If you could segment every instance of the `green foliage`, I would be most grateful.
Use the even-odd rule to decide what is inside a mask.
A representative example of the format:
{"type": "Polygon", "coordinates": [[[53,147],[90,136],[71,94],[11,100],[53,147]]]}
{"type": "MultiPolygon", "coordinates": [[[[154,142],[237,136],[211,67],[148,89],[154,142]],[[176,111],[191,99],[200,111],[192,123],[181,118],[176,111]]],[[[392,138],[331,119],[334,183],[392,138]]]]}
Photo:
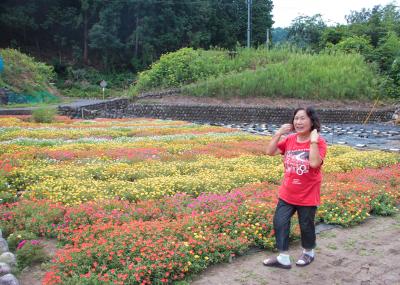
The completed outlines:
{"type": "Polygon", "coordinates": [[[344,26],[338,26],[336,27],[327,27],[327,28],[323,30],[321,37],[321,46],[330,44],[334,45],[338,43],[342,40],[345,35],[345,31],[344,26]]]}
{"type": "Polygon", "coordinates": [[[373,48],[369,41],[367,37],[363,36],[353,36],[344,39],[334,46],[335,50],[349,53],[353,52],[362,54],[363,56],[367,58],[371,58],[373,50],[373,48]]]}
{"type": "Polygon", "coordinates": [[[379,194],[373,199],[371,201],[372,214],[384,216],[389,216],[395,214],[398,210],[396,207],[396,199],[388,193],[383,192],[379,194]]]}
{"type": "Polygon", "coordinates": [[[4,62],[4,70],[0,77],[0,84],[16,92],[23,93],[31,93],[35,91],[46,91],[51,90],[49,83],[51,81],[56,77],[52,67],[40,62],[36,61],[31,57],[20,52],[14,49],[0,49],[0,54],[3,58],[4,62]]]}
{"type": "Polygon", "coordinates": [[[56,109],[52,108],[45,108],[41,107],[34,110],[33,109],[32,116],[32,120],[33,118],[34,122],[41,123],[49,123],[53,122],[56,114],[56,109]]]}
{"type": "MultiPolygon", "coordinates": [[[[22,207],[13,212],[13,219],[4,219],[0,221],[0,227],[4,236],[9,236],[10,234],[23,229],[28,232],[34,233],[38,236],[55,237],[54,225],[58,224],[63,218],[65,211],[64,207],[51,204],[47,201],[33,200],[35,201],[26,201],[18,202],[22,207]]],[[[3,207],[1,214],[9,215],[9,207],[3,207]]],[[[12,207],[16,205],[8,205],[12,207]]]]}
{"type": "Polygon", "coordinates": [[[390,98],[399,99],[400,97],[400,84],[397,80],[397,83],[392,77],[388,76],[383,76],[383,80],[380,87],[381,88],[381,92],[390,98]]]}
{"type": "Polygon", "coordinates": [[[281,28],[280,27],[272,29],[271,33],[272,35],[272,43],[275,45],[279,45],[284,43],[287,42],[288,30],[287,28],[281,28]]]}
{"type": "Polygon", "coordinates": [[[288,29],[288,38],[291,43],[301,48],[305,48],[310,47],[317,50],[319,49],[322,36],[324,30],[326,26],[320,14],[317,14],[313,16],[301,16],[297,17],[293,20],[291,25],[288,29]]]}
{"type": "Polygon", "coordinates": [[[160,60],[154,63],[150,69],[139,74],[137,83],[130,91],[132,94],[158,88],[164,88],[179,87],[189,83],[196,82],[200,80],[217,77],[225,74],[243,71],[247,69],[255,69],[270,63],[274,63],[284,61],[293,55],[289,50],[281,49],[277,49],[270,51],[263,48],[253,49],[242,48],[238,47],[236,51],[230,52],[223,49],[217,49],[206,51],[201,49],[195,50],[191,48],[184,48],[175,52],[161,56],[160,60]]]}
{"type": "Polygon", "coordinates": [[[19,249],[18,249],[16,253],[17,267],[20,270],[32,265],[41,263],[49,260],[49,257],[44,250],[44,246],[38,241],[36,240],[27,240],[25,244],[19,249]]]}
{"type": "Polygon", "coordinates": [[[16,249],[19,243],[24,240],[33,240],[37,238],[37,235],[33,233],[23,230],[19,231],[12,233],[7,237],[7,240],[10,251],[14,252],[16,249]]]}
{"type": "MultiPolygon", "coordinates": [[[[7,176],[7,171],[2,169],[0,169],[0,204],[9,203],[15,202],[17,200],[17,196],[15,191],[11,189],[10,185],[8,182],[7,176]]],[[[12,166],[9,162],[5,161],[1,161],[0,163],[1,163],[0,167],[3,168],[9,167],[5,164],[12,166]]]]}
{"type": "Polygon", "coordinates": [[[65,74],[61,80],[61,77],[57,83],[57,87],[63,95],[68,97],[89,98],[102,98],[103,96],[102,89],[99,84],[103,79],[108,83],[104,93],[104,98],[117,97],[124,95],[123,90],[127,88],[132,82],[133,78],[135,78],[134,74],[129,72],[111,73],[103,73],[93,68],[74,68],[70,66],[65,68],[66,69],[65,74]]]}
{"type": "Polygon", "coordinates": [[[357,54],[325,54],[315,55],[298,53],[286,58],[287,60],[268,65],[255,71],[249,70],[239,73],[231,74],[208,80],[199,83],[186,86],[183,89],[185,93],[197,96],[223,96],[228,97],[233,96],[248,97],[252,96],[259,97],[288,97],[308,99],[367,99],[374,98],[379,91],[379,86],[380,78],[371,66],[365,63],[363,57],[357,54]]]}
{"type": "Polygon", "coordinates": [[[369,10],[364,8],[359,11],[352,11],[346,18],[348,25],[348,31],[350,35],[367,36],[375,49],[386,35],[389,31],[395,31],[398,35],[400,32],[400,27],[399,29],[400,19],[400,12],[398,8],[393,4],[389,4],[385,6],[378,5],[369,10]]]}
{"type": "Polygon", "coordinates": [[[400,86],[400,56],[399,56],[395,58],[390,69],[390,75],[393,79],[396,84],[400,86]]]}
{"type": "MultiPolygon", "coordinates": [[[[191,1],[187,0],[173,1],[144,0],[122,1],[81,0],[77,1],[56,1],[32,0],[27,3],[23,1],[3,0],[0,4],[0,24],[2,28],[2,35],[0,42],[6,46],[13,42],[16,46],[33,48],[45,51],[49,50],[61,60],[66,57],[73,58],[79,64],[91,64],[109,70],[132,68],[137,71],[149,65],[162,54],[188,46],[196,48],[207,48],[215,46],[232,49],[238,42],[244,45],[247,25],[247,6],[245,1],[217,1],[213,0],[191,1]]],[[[272,0],[253,0],[252,19],[252,45],[259,45],[265,43],[265,29],[272,27],[272,0]]]]}
{"type": "Polygon", "coordinates": [[[200,79],[204,79],[211,76],[215,76],[220,73],[224,73],[224,67],[223,63],[226,61],[227,55],[222,51],[214,51],[206,52],[202,50],[195,50],[191,48],[184,48],[175,52],[162,55],[159,61],[153,63],[150,69],[139,74],[139,78],[134,90],[141,91],[156,88],[160,88],[177,87],[183,84],[194,82],[200,79]]]}
{"type": "Polygon", "coordinates": [[[0,194],[0,204],[7,203],[11,203],[16,202],[18,198],[16,194],[11,192],[3,191],[1,191],[0,194]]]}
{"type": "Polygon", "coordinates": [[[396,57],[400,57],[400,38],[393,32],[389,32],[386,37],[381,40],[379,45],[377,49],[376,50],[377,56],[377,60],[379,63],[382,70],[386,72],[390,71],[391,68],[394,61],[396,57]]]}
{"type": "MultiPolygon", "coordinates": [[[[187,48],[165,55],[148,70],[140,74],[136,86],[130,91],[134,94],[146,90],[157,88],[182,87],[186,94],[198,96],[239,96],[248,97],[252,96],[267,97],[276,96],[315,99],[367,99],[374,98],[379,92],[382,79],[377,73],[374,68],[365,63],[363,57],[357,54],[345,54],[338,52],[331,54],[312,55],[289,49],[274,49],[269,51],[265,49],[237,49],[236,56],[230,57],[228,52],[223,50],[216,50],[208,51],[187,48]]],[[[343,51],[347,47],[352,45],[343,45],[343,51]]]]}

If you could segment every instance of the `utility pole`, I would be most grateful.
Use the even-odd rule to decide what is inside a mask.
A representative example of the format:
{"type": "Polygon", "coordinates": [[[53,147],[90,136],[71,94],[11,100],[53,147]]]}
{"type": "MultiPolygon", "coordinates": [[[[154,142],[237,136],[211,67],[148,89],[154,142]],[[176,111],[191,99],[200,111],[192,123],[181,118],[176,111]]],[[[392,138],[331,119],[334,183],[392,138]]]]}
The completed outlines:
{"type": "Polygon", "coordinates": [[[251,14],[252,0],[247,0],[248,12],[248,17],[247,34],[247,48],[250,48],[250,44],[251,30],[251,14]]]}
{"type": "Polygon", "coordinates": [[[269,36],[270,30],[271,29],[267,28],[266,33],[266,47],[268,51],[269,49],[269,44],[270,46],[269,42],[270,44],[269,36]]]}

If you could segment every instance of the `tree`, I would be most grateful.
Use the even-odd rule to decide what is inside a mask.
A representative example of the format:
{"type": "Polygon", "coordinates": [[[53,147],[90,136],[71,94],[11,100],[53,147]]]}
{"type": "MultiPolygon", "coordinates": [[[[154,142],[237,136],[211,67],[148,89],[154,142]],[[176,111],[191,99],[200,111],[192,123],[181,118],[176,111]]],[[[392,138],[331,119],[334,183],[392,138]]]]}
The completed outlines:
{"type": "Polygon", "coordinates": [[[328,27],[323,30],[321,37],[321,41],[320,46],[326,46],[330,44],[336,45],[338,43],[345,37],[347,33],[346,26],[342,25],[338,25],[335,27],[328,27]]]}
{"type": "Polygon", "coordinates": [[[298,46],[302,48],[306,48],[309,47],[315,50],[319,50],[320,46],[320,42],[323,32],[326,27],[326,25],[322,18],[320,14],[317,14],[313,16],[300,16],[295,18],[292,22],[288,29],[288,35],[289,41],[298,46]]]}
{"type": "Polygon", "coordinates": [[[400,39],[396,34],[396,33],[392,31],[390,32],[389,32],[385,38],[381,39],[381,40],[377,49],[376,50],[377,55],[377,59],[379,63],[382,70],[386,72],[389,72],[396,57],[400,57],[400,39]]]}
{"type": "Polygon", "coordinates": [[[124,4],[119,1],[114,1],[109,4],[101,9],[99,15],[99,20],[90,28],[89,33],[89,44],[90,48],[100,51],[101,57],[102,57],[105,68],[109,67],[114,68],[113,64],[118,61],[122,50],[124,46],[119,33],[121,29],[120,24],[121,26],[120,14],[124,4]]]}
{"type": "MultiPolygon", "coordinates": [[[[16,46],[30,52],[35,50],[40,55],[49,56],[51,61],[56,53],[59,64],[66,55],[73,64],[80,64],[100,66],[101,61],[104,68],[125,68],[132,67],[136,70],[142,69],[150,64],[162,54],[188,46],[193,48],[215,46],[230,49],[236,48],[237,43],[244,45],[246,40],[247,16],[247,9],[245,0],[203,0],[199,1],[187,0],[132,0],[114,1],[92,0],[2,0],[0,4],[0,46],[16,46]]],[[[252,19],[253,45],[259,45],[265,42],[266,29],[272,26],[272,0],[253,0],[253,15],[252,19]]]]}
{"type": "Polygon", "coordinates": [[[374,55],[373,48],[367,37],[353,36],[344,39],[334,46],[335,50],[339,50],[345,52],[351,53],[352,52],[360,53],[362,55],[369,61],[373,61],[374,59],[374,55]]]}
{"type": "Polygon", "coordinates": [[[93,25],[97,17],[98,7],[101,2],[94,0],[79,0],[79,12],[76,16],[76,25],[79,29],[81,26],[83,33],[82,41],[83,51],[83,60],[84,64],[89,64],[89,31],[93,25]]]}
{"type": "MultiPolygon", "coordinates": [[[[254,0],[253,2],[252,23],[253,29],[252,31],[253,35],[252,39],[253,45],[257,46],[260,45],[265,44],[266,40],[266,31],[272,27],[273,23],[271,11],[272,11],[273,5],[272,1],[258,0],[254,0]]],[[[271,40],[271,34],[270,37],[271,40]]]]}
{"type": "Polygon", "coordinates": [[[283,28],[280,27],[272,29],[272,40],[273,44],[278,44],[283,43],[288,41],[288,30],[287,28],[283,28]]]}

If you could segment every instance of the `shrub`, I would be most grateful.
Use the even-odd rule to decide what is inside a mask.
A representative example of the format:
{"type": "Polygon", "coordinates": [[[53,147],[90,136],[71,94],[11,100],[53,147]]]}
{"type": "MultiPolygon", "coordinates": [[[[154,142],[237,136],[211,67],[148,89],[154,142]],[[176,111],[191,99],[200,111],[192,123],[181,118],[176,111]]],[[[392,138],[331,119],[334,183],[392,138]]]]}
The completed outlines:
{"type": "Polygon", "coordinates": [[[387,216],[389,216],[395,214],[398,210],[396,207],[396,200],[394,196],[390,193],[380,192],[376,197],[371,200],[371,203],[372,213],[376,215],[387,216]]]}
{"type": "Polygon", "coordinates": [[[35,121],[33,122],[42,123],[49,123],[53,122],[56,114],[56,110],[53,108],[37,108],[39,109],[35,109],[32,113],[32,119],[35,121]]]}
{"type": "Polygon", "coordinates": [[[21,270],[28,266],[44,262],[49,260],[49,258],[45,251],[43,246],[40,241],[36,240],[23,240],[18,244],[17,249],[16,255],[17,263],[17,268],[21,270]]]}
{"type": "Polygon", "coordinates": [[[24,240],[32,240],[37,238],[37,235],[33,233],[23,230],[21,231],[17,231],[9,235],[7,239],[8,244],[10,251],[15,251],[19,243],[24,240]]]}
{"type": "Polygon", "coordinates": [[[191,48],[184,48],[175,52],[169,53],[161,56],[160,60],[152,64],[150,69],[139,74],[139,78],[135,90],[138,92],[154,88],[160,88],[177,87],[185,83],[190,83],[219,73],[219,66],[224,58],[224,54],[212,51],[208,53],[202,50],[194,50],[191,48]]]}
{"type": "Polygon", "coordinates": [[[368,38],[363,36],[352,36],[340,41],[338,44],[334,45],[331,49],[336,51],[340,51],[348,53],[359,53],[364,56],[367,60],[372,61],[374,58],[373,52],[373,48],[368,38]]]}

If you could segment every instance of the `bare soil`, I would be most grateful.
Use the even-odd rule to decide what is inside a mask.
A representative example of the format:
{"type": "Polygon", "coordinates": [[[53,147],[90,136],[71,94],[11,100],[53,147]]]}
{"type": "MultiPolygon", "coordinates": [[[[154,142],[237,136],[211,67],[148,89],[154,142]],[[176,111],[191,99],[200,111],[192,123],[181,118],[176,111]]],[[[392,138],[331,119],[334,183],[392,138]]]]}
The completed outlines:
{"type": "MultiPolygon", "coordinates": [[[[276,254],[268,251],[262,251],[236,258],[232,263],[215,265],[209,268],[201,274],[197,276],[191,284],[198,285],[238,284],[242,285],[275,284],[305,284],[328,285],[332,284],[391,285],[400,285],[400,214],[390,217],[376,217],[369,219],[359,226],[348,228],[337,228],[322,232],[317,237],[316,257],[313,263],[305,267],[293,267],[289,270],[266,267],[262,265],[262,261],[269,256],[276,254]]],[[[301,248],[299,242],[291,245],[290,253],[293,261],[301,255],[301,248]]]]}
{"type": "Polygon", "coordinates": [[[165,104],[185,104],[208,105],[235,106],[265,106],[279,108],[292,108],[312,106],[316,108],[342,109],[355,110],[372,110],[370,109],[379,110],[392,109],[396,106],[394,102],[386,102],[378,101],[377,103],[372,101],[337,100],[309,100],[285,98],[224,98],[202,97],[197,97],[178,95],[169,95],[158,98],[147,98],[139,99],[138,102],[146,103],[165,104]]]}

